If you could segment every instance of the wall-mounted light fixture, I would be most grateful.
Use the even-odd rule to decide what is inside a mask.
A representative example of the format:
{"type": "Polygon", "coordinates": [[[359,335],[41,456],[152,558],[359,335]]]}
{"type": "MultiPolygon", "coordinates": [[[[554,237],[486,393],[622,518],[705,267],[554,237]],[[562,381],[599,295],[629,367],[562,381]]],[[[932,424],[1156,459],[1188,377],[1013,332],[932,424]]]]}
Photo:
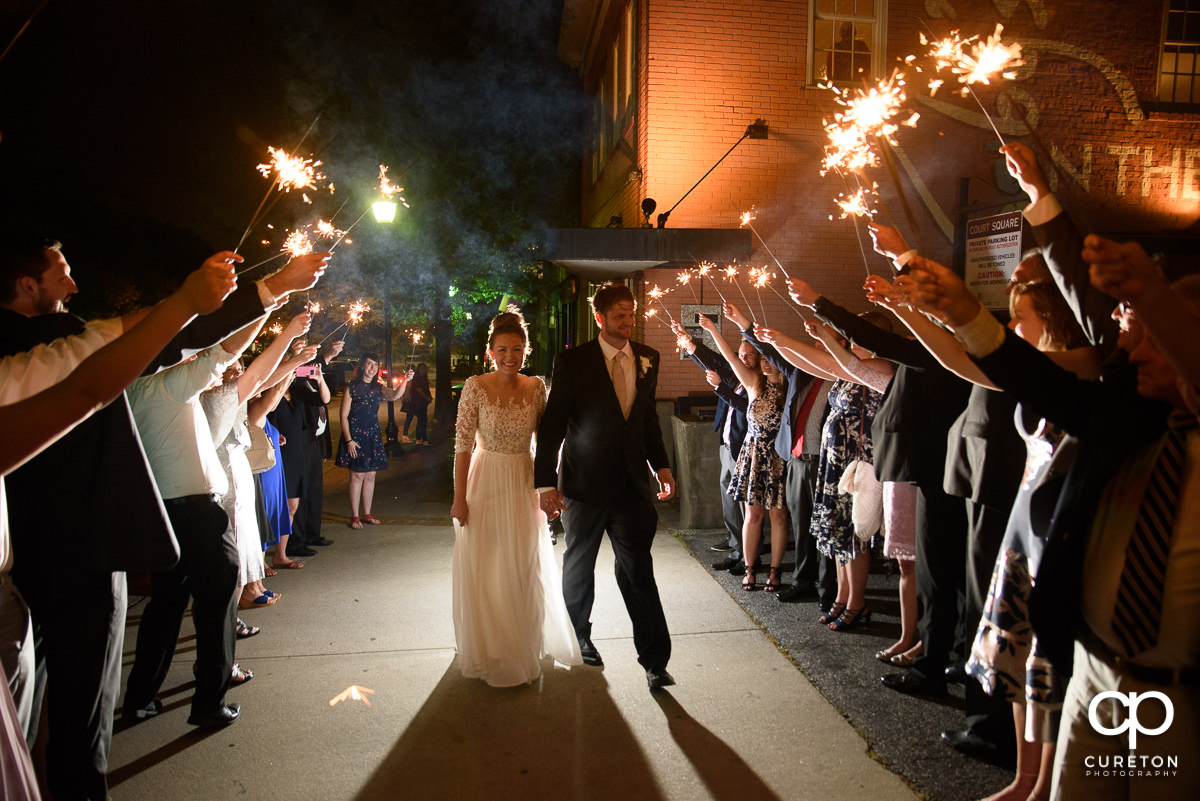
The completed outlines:
{"type": "MultiPolygon", "coordinates": [[[[670,215],[674,210],[718,166],[747,138],[764,140],[768,139],[769,127],[765,120],[758,118],[748,126],[745,132],[715,164],[669,210],[657,216],[657,227],[664,228],[670,215]]],[[[649,213],[645,212],[645,202],[643,202],[643,211],[646,215],[648,223],[649,213]]]]}

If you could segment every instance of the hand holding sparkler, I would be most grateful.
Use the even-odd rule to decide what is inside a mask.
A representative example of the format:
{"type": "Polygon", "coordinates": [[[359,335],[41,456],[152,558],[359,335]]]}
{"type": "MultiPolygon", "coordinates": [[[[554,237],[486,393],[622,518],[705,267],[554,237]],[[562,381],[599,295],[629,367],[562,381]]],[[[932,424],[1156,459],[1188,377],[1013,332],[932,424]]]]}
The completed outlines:
{"type": "Polygon", "coordinates": [[[701,314],[698,318],[697,324],[702,328],[707,331],[715,338],[719,337],[720,335],[715,322],[707,315],[701,314]]]}
{"type": "Polygon", "coordinates": [[[899,257],[911,249],[903,237],[897,229],[872,222],[867,227],[876,252],[886,256],[894,261],[899,257]]]}
{"type": "Polygon", "coordinates": [[[314,286],[325,272],[331,253],[311,253],[293,258],[278,271],[264,280],[266,287],[277,300],[283,300],[292,292],[305,290],[314,286]]]}
{"type": "Polygon", "coordinates": [[[931,260],[917,255],[910,264],[908,275],[912,282],[909,297],[911,303],[918,309],[944,318],[953,326],[957,327],[972,321],[983,308],[979,301],[968,289],[962,279],[950,270],[931,260]]]}
{"type": "Polygon", "coordinates": [[[710,386],[717,390],[723,383],[720,376],[716,371],[710,370],[705,370],[705,377],[710,386]]]}
{"type": "Polygon", "coordinates": [[[669,327],[676,335],[678,344],[681,350],[685,350],[690,354],[696,350],[696,345],[687,331],[678,321],[672,321],[669,327]]]}
{"type": "Polygon", "coordinates": [[[788,290],[793,301],[799,305],[813,308],[820,295],[813,289],[811,285],[801,279],[792,278],[787,280],[788,290]]]}
{"type": "Polygon", "coordinates": [[[218,309],[226,297],[236,289],[236,276],[232,266],[235,261],[240,261],[241,257],[229,251],[223,251],[205,260],[199,268],[188,275],[178,293],[193,314],[206,314],[218,309]]]}
{"type": "Polygon", "coordinates": [[[725,302],[722,306],[722,314],[737,326],[739,331],[743,331],[751,327],[751,320],[735,305],[729,302],[725,302]]]}
{"type": "Polygon", "coordinates": [[[907,289],[912,283],[905,277],[901,277],[897,284],[890,283],[883,276],[871,275],[864,283],[864,288],[868,301],[893,309],[900,309],[908,305],[908,294],[907,289]],[[900,282],[904,282],[903,287],[900,282]]]}
{"type": "Polygon", "coordinates": [[[1158,265],[1137,242],[1118,243],[1093,234],[1085,237],[1082,258],[1089,263],[1091,283],[1102,292],[1120,301],[1136,304],[1143,303],[1156,293],[1170,292],[1169,286],[1158,265]]]}
{"type": "Polygon", "coordinates": [[[292,340],[296,339],[309,331],[312,323],[312,315],[307,312],[302,312],[292,318],[284,329],[282,335],[292,340]]]}
{"type": "Polygon", "coordinates": [[[331,360],[341,353],[345,345],[345,339],[339,339],[330,346],[327,360],[331,360]]]}
{"type": "Polygon", "coordinates": [[[1030,148],[1021,143],[1014,142],[1004,145],[999,151],[1005,155],[1008,171],[1030,198],[1031,202],[1036,203],[1043,197],[1051,193],[1049,185],[1037,162],[1036,156],[1030,148]]]}

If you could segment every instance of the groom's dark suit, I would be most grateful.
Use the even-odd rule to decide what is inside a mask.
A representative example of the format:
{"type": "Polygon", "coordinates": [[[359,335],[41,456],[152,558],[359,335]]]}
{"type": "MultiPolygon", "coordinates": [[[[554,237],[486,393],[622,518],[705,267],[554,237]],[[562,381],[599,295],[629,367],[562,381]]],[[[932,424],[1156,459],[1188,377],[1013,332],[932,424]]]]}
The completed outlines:
{"type": "Polygon", "coordinates": [[[628,417],[624,419],[599,341],[594,340],[555,357],[549,400],[537,433],[535,484],[539,487],[557,487],[566,498],[564,517],[567,548],[564,554],[563,582],[565,602],[578,637],[590,639],[595,563],[603,533],[607,530],[615,553],[617,582],[632,621],[639,661],[646,670],[665,670],[670,654],[670,639],[653,572],[651,547],[657,524],[653,489],[647,463],[657,471],[669,466],[654,402],[659,364],[658,351],[632,341],[636,393],[628,417]]]}

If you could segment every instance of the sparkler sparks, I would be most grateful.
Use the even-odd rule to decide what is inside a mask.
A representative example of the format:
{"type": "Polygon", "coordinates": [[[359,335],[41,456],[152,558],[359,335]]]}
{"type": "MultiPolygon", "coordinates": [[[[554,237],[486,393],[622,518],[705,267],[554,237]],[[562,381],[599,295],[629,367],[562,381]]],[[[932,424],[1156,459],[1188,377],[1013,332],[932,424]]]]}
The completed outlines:
{"type": "Polygon", "coordinates": [[[850,195],[840,194],[835,201],[843,211],[839,219],[844,219],[852,215],[859,217],[873,217],[877,212],[871,200],[874,195],[873,190],[869,190],[865,187],[860,187],[857,192],[850,195]]]}
{"type": "Polygon", "coordinates": [[[295,257],[314,252],[313,245],[307,233],[301,229],[297,229],[289,234],[281,247],[281,251],[288,253],[290,257],[295,257]]]}
{"type": "Polygon", "coordinates": [[[321,313],[322,309],[322,304],[318,301],[314,301],[307,304],[307,311],[311,314],[317,314],[321,313]]]}
{"type": "Polygon", "coordinates": [[[315,229],[319,239],[324,239],[335,240],[346,232],[337,228],[333,225],[332,221],[318,220],[315,225],[315,229]]]}
{"type": "MultiPolygon", "coordinates": [[[[991,117],[971,87],[978,82],[989,86],[993,78],[1014,79],[1016,68],[1025,64],[1021,54],[1022,49],[1019,43],[1006,44],[1002,40],[1003,25],[998,23],[993,33],[980,43],[978,35],[963,40],[955,29],[946,39],[930,41],[921,33],[921,43],[933,45],[929,53],[935,60],[938,70],[949,68],[957,77],[958,82],[963,85],[960,91],[963,96],[970,94],[976,101],[1001,143],[1005,141],[991,117]]],[[[942,85],[942,81],[936,79],[930,83],[931,96],[942,85]]]]}
{"type": "Polygon", "coordinates": [[[349,325],[353,326],[358,324],[366,313],[370,311],[370,307],[361,299],[350,304],[348,308],[349,325]]]}
{"type": "Polygon", "coordinates": [[[271,334],[278,336],[283,332],[283,328],[282,324],[277,322],[269,327],[268,330],[271,334]]]}
{"type": "Polygon", "coordinates": [[[318,169],[322,163],[305,157],[294,156],[279,148],[267,147],[272,161],[257,165],[258,170],[265,178],[275,174],[275,185],[284,192],[289,192],[293,189],[315,188],[326,178],[318,169]]]}
{"type": "Polygon", "coordinates": [[[757,231],[752,224],[752,220],[756,218],[752,210],[742,213],[740,225],[748,227],[758,240],[764,249],[786,277],[790,277],[786,269],[770,249],[763,238],[757,231]]]}
{"type": "Polygon", "coordinates": [[[392,183],[387,177],[388,167],[380,163],[379,180],[379,184],[378,188],[382,198],[388,200],[393,200],[393,195],[400,194],[394,201],[403,205],[407,208],[411,208],[403,196],[403,188],[392,183]]]}
{"type": "Polygon", "coordinates": [[[698,262],[697,269],[697,273],[702,282],[704,277],[708,277],[714,289],[723,302],[727,302],[726,299],[714,279],[710,274],[716,265],[711,262],[706,261],[698,262]]]}

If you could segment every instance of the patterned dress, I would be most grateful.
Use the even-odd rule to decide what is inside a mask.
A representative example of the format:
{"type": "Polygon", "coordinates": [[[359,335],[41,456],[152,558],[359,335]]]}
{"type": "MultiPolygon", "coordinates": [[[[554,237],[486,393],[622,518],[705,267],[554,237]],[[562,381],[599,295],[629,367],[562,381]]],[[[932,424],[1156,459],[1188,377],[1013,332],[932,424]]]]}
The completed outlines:
{"type": "Polygon", "coordinates": [[[533,682],[541,673],[541,658],[547,655],[566,665],[582,665],[578,642],[563,599],[560,572],[533,480],[532,438],[546,405],[546,385],[539,379],[529,381],[525,396],[506,400],[490,396],[478,377],[470,377],[463,386],[456,424],[456,454],[471,453],[466,492],[469,519],[464,526],[456,520],[452,578],[452,607],[459,668],[465,677],[482,679],[492,686],[507,687],[533,682]]]}
{"type": "Polygon", "coordinates": [[[784,393],[782,385],[767,382],[761,393],[750,403],[747,416],[748,430],[726,493],[737,500],[769,508],[783,508],[785,489],[783,478],[785,464],[775,449],[775,441],[781,424],[784,393]]]}
{"type": "Polygon", "coordinates": [[[382,400],[382,385],[377,380],[367,384],[361,380],[354,380],[347,384],[342,403],[352,403],[348,414],[349,432],[341,432],[335,464],[340,467],[347,467],[353,472],[371,472],[386,469],[388,464],[378,418],[380,404],[382,400]],[[350,439],[357,444],[359,451],[356,457],[350,458],[347,444],[350,439]]]}
{"type": "Polygon", "coordinates": [[[1012,702],[1024,702],[1027,706],[1025,740],[1054,743],[1058,730],[1065,684],[1041,651],[1029,619],[1028,608],[1045,543],[1034,527],[1031,512],[1032,493],[1041,483],[1056,480],[1050,470],[1051,459],[1064,435],[1053,425],[1042,421],[1029,432],[1018,407],[1016,427],[1027,445],[1027,457],[1025,470],[996,562],[987,597],[967,666],[967,672],[978,680],[988,694],[1012,702]]]}
{"type": "Polygon", "coordinates": [[[871,426],[883,396],[868,387],[839,379],[833,383],[829,396],[829,412],[823,431],[811,527],[818,549],[823,555],[836,559],[839,564],[847,564],[864,547],[855,535],[852,517],[853,496],[839,492],[838,485],[851,462],[857,459],[873,464],[873,451],[870,434],[871,426]]]}

